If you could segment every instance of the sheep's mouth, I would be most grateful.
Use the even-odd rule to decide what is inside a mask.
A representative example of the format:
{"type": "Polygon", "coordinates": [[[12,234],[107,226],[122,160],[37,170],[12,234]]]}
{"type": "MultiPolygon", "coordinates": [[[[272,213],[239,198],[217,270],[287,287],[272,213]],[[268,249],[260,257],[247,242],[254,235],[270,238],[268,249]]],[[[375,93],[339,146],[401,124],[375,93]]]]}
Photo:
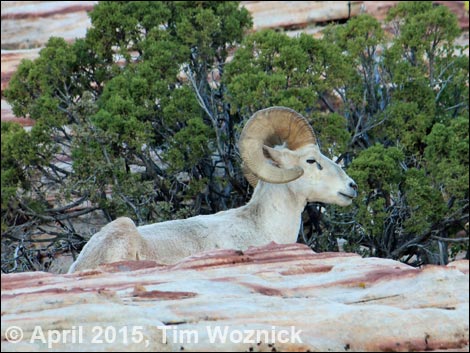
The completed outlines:
{"type": "Polygon", "coordinates": [[[350,200],[354,199],[356,196],[356,194],[350,195],[352,194],[348,194],[341,192],[339,192],[339,196],[340,195],[350,200]]]}

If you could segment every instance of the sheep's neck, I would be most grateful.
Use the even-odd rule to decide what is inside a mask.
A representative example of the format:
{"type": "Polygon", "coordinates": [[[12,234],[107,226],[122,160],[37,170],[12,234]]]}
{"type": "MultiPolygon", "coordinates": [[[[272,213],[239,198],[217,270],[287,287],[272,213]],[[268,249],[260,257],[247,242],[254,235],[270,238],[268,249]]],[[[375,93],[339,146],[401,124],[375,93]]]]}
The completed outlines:
{"type": "Polygon", "coordinates": [[[298,233],[300,226],[301,214],[307,203],[306,199],[298,196],[285,184],[271,184],[260,181],[257,186],[250,201],[246,206],[253,211],[252,216],[256,221],[256,225],[260,233],[264,234],[272,240],[278,243],[296,243],[298,233]]]}

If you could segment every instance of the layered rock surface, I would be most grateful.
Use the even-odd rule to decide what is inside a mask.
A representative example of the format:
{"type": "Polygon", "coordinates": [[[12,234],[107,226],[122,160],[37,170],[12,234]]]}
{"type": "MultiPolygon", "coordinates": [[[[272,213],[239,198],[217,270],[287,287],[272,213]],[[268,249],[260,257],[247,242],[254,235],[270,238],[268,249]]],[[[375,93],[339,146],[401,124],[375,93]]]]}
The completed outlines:
{"type": "Polygon", "coordinates": [[[245,252],[218,250],[185,259],[173,266],[162,266],[150,261],[113,263],[95,270],[66,275],[56,275],[38,272],[2,275],[1,287],[2,299],[2,351],[110,351],[234,351],[381,351],[468,350],[469,326],[469,261],[462,260],[443,266],[427,266],[419,270],[388,259],[366,258],[347,253],[330,253],[314,254],[308,247],[299,244],[279,245],[273,243],[266,246],[250,249],[245,252]],[[22,330],[23,336],[19,342],[11,343],[11,326],[22,330]]]}

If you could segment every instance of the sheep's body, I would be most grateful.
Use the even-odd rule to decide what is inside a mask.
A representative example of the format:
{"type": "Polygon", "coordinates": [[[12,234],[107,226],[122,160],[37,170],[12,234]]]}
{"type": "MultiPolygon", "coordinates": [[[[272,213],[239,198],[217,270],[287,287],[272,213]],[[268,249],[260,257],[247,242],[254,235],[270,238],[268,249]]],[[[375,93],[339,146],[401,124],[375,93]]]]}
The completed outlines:
{"type": "Polygon", "coordinates": [[[271,184],[260,182],[250,202],[244,206],[210,215],[202,215],[180,220],[175,220],[136,227],[131,219],[125,217],[119,218],[105,226],[102,230],[93,236],[83,250],[69,272],[97,267],[101,264],[124,260],[155,260],[163,264],[172,264],[183,258],[206,250],[217,249],[233,249],[244,250],[251,246],[256,246],[266,244],[272,241],[279,243],[295,243],[300,225],[300,214],[305,206],[306,200],[300,200],[282,184],[271,184]]]}
{"type": "Polygon", "coordinates": [[[154,260],[163,264],[172,264],[183,258],[206,250],[219,249],[233,249],[244,250],[251,246],[263,245],[273,241],[277,243],[295,243],[299,230],[301,213],[307,203],[313,201],[337,204],[341,206],[349,205],[357,194],[357,186],[337,164],[321,154],[311,127],[303,117],[288,108],[276,107],[257,112],[247,123],[240,139],[240,152],[248,170],[247,179],[256,186],[251,200],[247,205],[211,215],[203,215],[181,220],[170,221],[137,227],[129,218],[120,218],[107,225],[92,237],[68,272],[98,267],[100,264],[124,260],[154,260]],[[279,142],[277,136],[283,136],[287,141],[273,148],[265,143],[279,142]],[[292,151],[287,146],[296,146],[292,151]],[[257,135],[262,135],[259,141],[257,135]]]}

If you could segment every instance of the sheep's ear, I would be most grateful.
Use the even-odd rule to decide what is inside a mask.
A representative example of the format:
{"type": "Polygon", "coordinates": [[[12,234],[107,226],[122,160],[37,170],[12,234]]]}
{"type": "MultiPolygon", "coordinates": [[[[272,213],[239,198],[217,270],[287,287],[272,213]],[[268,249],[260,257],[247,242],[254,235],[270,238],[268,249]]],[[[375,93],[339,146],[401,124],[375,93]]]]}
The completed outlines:
{"type": "Polygon", "coordinates": [[[268,146],[264,145],[263,148],[264,153],[266,157],[267,158],[273,161],[274,165],[278,166],[279,167],[284,167],[286,163],[286,157],[287,157],[285,152],[281,150],[277,150],[268,146]]]}

